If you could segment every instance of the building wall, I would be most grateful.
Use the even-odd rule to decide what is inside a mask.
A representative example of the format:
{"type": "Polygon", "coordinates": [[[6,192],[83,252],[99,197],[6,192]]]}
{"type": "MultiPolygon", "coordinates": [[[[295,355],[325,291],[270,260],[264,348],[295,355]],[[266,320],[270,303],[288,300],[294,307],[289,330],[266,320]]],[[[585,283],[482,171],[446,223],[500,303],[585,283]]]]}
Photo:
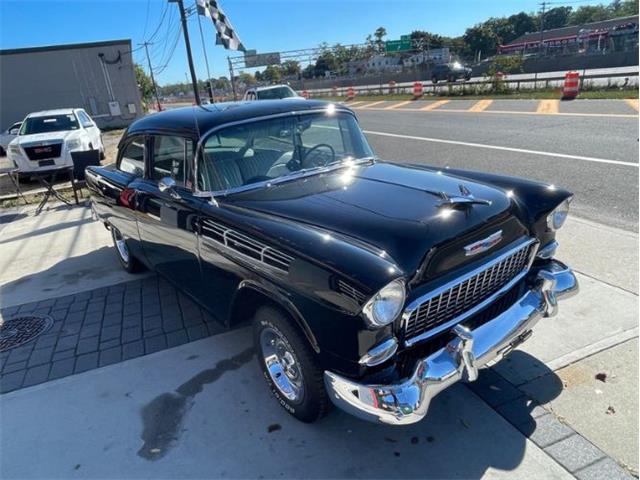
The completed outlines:
{"type": "Polygon", "coordinates": [[[141,101],[134,74],[130,39],[109,42],[21,49],[0,51],[0,128],[4,129],[14,122],[19,121],[31,112],[56,108],[84,108],[95,120],[100,128],[124,127],[142,115],[141,101]],[[110,109],[109,103],[115,101],[120,106],[120,115],[110,109]],[[104,70],[100,55],[104,57],[104,70]]]}

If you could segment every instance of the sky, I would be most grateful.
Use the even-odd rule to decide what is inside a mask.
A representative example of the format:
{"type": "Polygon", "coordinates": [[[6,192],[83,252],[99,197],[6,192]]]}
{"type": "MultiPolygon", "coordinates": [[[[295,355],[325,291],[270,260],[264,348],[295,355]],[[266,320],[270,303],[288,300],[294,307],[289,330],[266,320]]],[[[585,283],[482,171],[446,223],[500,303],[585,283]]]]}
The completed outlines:
{"type": "MultiPolygon", "coordinates": [[[[384,26],[388,32],[387,39],[396,39],[417,29],[448,36],[462,35],[466,28],[494,16],[505,16],[521,11],[534,12],[540,9],[538,0],[258,0],[220,0],[219,4],[231,21],[246,48],[265,52],[317,47],[322,42],[348,44],[362,43],[378,26],[384,26]]],[[[159,71],[155,80],[160,84],[185,81],[188,67],[184,42],[178,34],[179,15],[177,5],[166,0],[0,0],[0,49],[123,39],[131,39],[134,50],[157,31],[150,50],[153,69],[159,71]],[[160,21],[165,10],[164,21],[160,21]]],[[[227,56],[240,54],[216,45],[212,21],[200,16],[206,51],[213,76],[228,75],[227,56]]],[[[193,15],[187,20],[198,78],[206,78],[206,68],[197,16],[193,15]]],[[[575,7],[608,2],[584,0],[552,0],[553,6],[568,5],[575,7]]],[[[148,68],[143,47],[133,52],[135,61],[148,68]]],[[[185,8],[193,5],[196,0],[184,0],[185,8]]]]}

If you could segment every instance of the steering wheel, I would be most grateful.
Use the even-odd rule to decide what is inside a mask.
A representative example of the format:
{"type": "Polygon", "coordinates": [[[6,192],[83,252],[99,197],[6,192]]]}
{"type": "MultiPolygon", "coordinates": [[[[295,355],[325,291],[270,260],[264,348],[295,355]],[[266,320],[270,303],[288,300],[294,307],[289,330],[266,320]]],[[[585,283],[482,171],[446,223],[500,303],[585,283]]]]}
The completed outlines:
{"type": "Polygon", "coordinates": [[[306,152],[301,160],[301,164],[305,166],[306,161],[310,154],[318,149],[323,147],[329,149],[331,154],[331,158],[326,160],[323,164],[315,164],[310,166],[325,166],[334,161],[336,157],[334,148],[330,144],[321,143],[316,145],[311,148],[306,152]]]}

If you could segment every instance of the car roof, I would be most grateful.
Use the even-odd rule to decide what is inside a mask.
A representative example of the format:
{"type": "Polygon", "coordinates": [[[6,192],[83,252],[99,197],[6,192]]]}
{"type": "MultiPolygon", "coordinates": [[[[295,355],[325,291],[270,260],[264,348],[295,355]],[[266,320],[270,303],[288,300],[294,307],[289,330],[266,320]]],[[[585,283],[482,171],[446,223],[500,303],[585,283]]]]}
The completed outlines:
{"type": "MultiPolygon", "coordinates": [[[[274,115],[324,109],[333,102],[299,99],[287,99],[285,100],[270,100],[227,102],[173,109],[146,116],[132,123],[127,130],[128,134],[151,132],[172,132],[197,137],[216,127],[229,123],[274,115]]],[[[339,104],[334,104],[337,110],[350,111],[346,106],[339,104]]]]}
{"type": "Polygon", "coordinates": [[[66,115],[74,113],[74,111],[79,109],[69,108],[62,108],[60,109],[56,109],[33,112],[27,115],[27,117],[38,117],[42,116],[61,115],[66,115]]]}
{"type": "Polygon", "coordinates": [[[285,87],[286,88],[291,88],[290,86],[283,84],[279,84],[277,85],[271,85],[267,86],[255,87],[254,90],[259,91],[267,90],[272,89],[285,87]]]}

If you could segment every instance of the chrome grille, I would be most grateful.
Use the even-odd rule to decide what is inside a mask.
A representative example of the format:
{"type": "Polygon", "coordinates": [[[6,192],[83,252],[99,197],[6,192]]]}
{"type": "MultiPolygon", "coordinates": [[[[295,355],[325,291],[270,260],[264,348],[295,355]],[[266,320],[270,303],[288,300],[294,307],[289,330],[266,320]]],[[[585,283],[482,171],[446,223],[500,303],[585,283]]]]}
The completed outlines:
{"type": "Polygon", "coordinates": [[[528,241],[467,275],[428,295],[419,299],[416,306],[411,305],[405,314],[404,329],[405,344],[411,345],[416,342],[430,337],[474,313],[487,304],[499,293],[513,284],[523,276],[529,268],[530,260],[534,254],[537,244],[532,241],[528,241]]]}
{"type": "Polygon", "coordinates": [[[202,232],[205,241],[213,241],[230,249],[259,261],[262,263],[283,271],[288,271],[290,264],[293,260],[292,257],[274,248],[244,234],[208,220],[202,224],[202,232]]]}

